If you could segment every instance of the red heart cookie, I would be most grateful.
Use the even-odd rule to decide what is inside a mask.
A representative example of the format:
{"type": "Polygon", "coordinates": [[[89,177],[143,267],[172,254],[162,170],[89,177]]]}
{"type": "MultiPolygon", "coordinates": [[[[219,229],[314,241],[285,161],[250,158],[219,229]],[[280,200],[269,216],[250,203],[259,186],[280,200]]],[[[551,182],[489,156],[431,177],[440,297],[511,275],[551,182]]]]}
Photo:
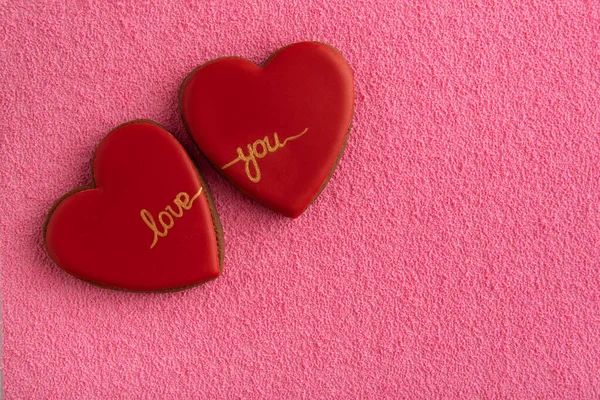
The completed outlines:
{"type": "Polygon", "coordinates": [[[72,275],[90,282],[113,288],[137,291],[158,291],[185,288],[220,276],[222,240],[220,223],[207,187],[183,147],[169,132],[151,121],[133,121],[118,127],[106,136],[97,149],[93,162],[94,187],[80,188],[66,195],[57,203],[49,214],[45,228],[45,243],[48,252],[55,263],[72,275]]]}
{"type": "Polygon", "coordinates": [[[180,106],[185,125],[199,148],[217,170],[246,194],[264,205],[289,217],[298,217],[316,197],[326,184],[339,160],[350,128],[354,101],[352,71],[340,53],[328,45],[314,42],[301,42],[279,49],[262,68],[245,59],[232,57],[218,59],[198,67],[183,82],[180,92],[180,106]]]}

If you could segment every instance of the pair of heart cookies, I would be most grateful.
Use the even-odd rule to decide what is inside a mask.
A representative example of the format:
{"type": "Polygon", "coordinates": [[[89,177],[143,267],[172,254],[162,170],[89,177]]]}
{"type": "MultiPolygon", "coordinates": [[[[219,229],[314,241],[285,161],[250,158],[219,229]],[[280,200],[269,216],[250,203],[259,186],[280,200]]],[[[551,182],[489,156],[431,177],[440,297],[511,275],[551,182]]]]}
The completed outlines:
{"type": "MultiPolygon", "coordinates": [[[[72,275],[93,283],[117,289],[140,291],[161,291],[185,288],[216,278],[221,274],[223,259],[222,229],[208,188],[197,168],[179,142],[166,129],[151,121],[138,120],[121,125],[108,134],[97,148],[93,162],[94,186],[76,189],[61,198],[50,211],[44,231],[47,251],[56,264],[72,275]]],[[[338,51],[323,43],[301,42],[280,49],[261,67],[241,58],[231,57],[214,60],[195,69],[184,81],[180,90],[180,107],[185,126],[196,144],[215,169],[244,193],[270,209],[292,218],[299,216],[320,193],[335,168],[345,145],[353,112],[353,81],[351,69],[338,51]]]]}

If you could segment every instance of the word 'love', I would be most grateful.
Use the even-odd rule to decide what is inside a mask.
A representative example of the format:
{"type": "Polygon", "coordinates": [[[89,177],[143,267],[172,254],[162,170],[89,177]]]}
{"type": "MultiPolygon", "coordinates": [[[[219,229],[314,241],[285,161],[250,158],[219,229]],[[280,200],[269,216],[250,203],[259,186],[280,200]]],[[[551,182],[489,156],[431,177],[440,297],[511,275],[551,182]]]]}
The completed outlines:
{"type": "Polygon", "coordinates": [[[176,213],[170,205],[165,207],[165,211],[161,211],[158,215],[158,220],[163,230],[159,229],[151,213],[145,209],[141,210],[140,215],[144,223],[151,229],[154,234],[153,242],[150,246],[151,250],[156,245],[158,238],[167,236],[169,230],[174,226],[175,222],[174,217],[179,218],[183,217],[184,210],[190,210],[194,202],[200,195],[203,189],[202,187],[190,198],[186,192],[181,192],[176,195],[173,202],[179,210],[176,213]]]}
{"type": "Polygon", "coordinates": [[[238,157],[233,160],[222,167],[222,169],[228,168],[240,161],[245,162],[245,172],[250,181],[257,184],[261,179],[261,172],[257,160],[265,157],[268,153],[272,153],[285,146],[290,141],[298,139],[308,131],[306,127],[302,132],[297,135],[286,138],[282,143],[280,143],[277,132],[274,133],[274,144],[272,147],[268,137],[266,136],[262,139],[257,140],[251,144],[247,144],[248,153],[246,156],[240,146],[237,150],[238,157]]]}

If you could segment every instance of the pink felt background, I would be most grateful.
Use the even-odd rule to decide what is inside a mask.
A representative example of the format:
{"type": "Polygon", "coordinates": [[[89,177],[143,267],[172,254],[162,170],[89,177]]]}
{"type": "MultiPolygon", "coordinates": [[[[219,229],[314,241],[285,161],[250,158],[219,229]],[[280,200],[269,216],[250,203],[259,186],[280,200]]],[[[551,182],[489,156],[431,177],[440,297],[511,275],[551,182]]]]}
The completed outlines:
{"type": "Polygon", "coordinates": [[[125,2],[1,0],[0,9],[1,246],[3,335],[3,368],[6,399],[129,398],[598,398],[600,391],[600,7],[597,1],[461,1],[318,0],[125,2]],[[240,55],[261,63],[278,47],[300,40],[321,40],[341,49],[356,73],[356,110],[349,145],[327,189],[301,219],[287,220],[246,199],[201,161],[223,222],[226,244],[224,276],[204,286],[175,294],[129,294],[97,288],[70,277],[54,266],[43,251],[41,229],[47,211],[57,198],[74,187],[90,183],[89,167],[95,146],[111,128],[133,118],[151,118],[165,125],[198,157],[177,116],[177,86],[193,67],[217,56],[240,55]]]}

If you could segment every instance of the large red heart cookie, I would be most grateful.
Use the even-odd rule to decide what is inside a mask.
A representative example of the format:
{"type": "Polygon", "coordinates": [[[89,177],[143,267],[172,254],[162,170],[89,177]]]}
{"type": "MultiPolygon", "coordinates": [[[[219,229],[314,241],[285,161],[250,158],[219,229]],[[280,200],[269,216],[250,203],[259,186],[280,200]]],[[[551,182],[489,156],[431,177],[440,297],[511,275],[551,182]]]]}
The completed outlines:
{"type": "Polygon", "coordinates": [[[324,43],[302,42],[278,50],[262,68],[245,59],[233,57],[218,59],[197,68],[183,82],[180,92],[180,106],[185,125],[199,148],[217,170],[246,194],[268,207],[290,217],[298,217],[316,197],[326,184],[341,155],[350,126],[353,112],[353,79],[351,69],[339,52],[324,43]]]}
{"type": "Polygon", "coordinates": [[[138,291],[158,291],[182,288],[216,278],[220,275],[221,229],[207,187],[184,149],[174,137],[162,127],[150,121],[134,121],[118,127],[105,137],[96,151],[93,163],[94,187],[80,188],[63,197],[50,212],[45,229],[46,248],[52,259],[67,272],[79,278],[108,287],[138,291]]]}

